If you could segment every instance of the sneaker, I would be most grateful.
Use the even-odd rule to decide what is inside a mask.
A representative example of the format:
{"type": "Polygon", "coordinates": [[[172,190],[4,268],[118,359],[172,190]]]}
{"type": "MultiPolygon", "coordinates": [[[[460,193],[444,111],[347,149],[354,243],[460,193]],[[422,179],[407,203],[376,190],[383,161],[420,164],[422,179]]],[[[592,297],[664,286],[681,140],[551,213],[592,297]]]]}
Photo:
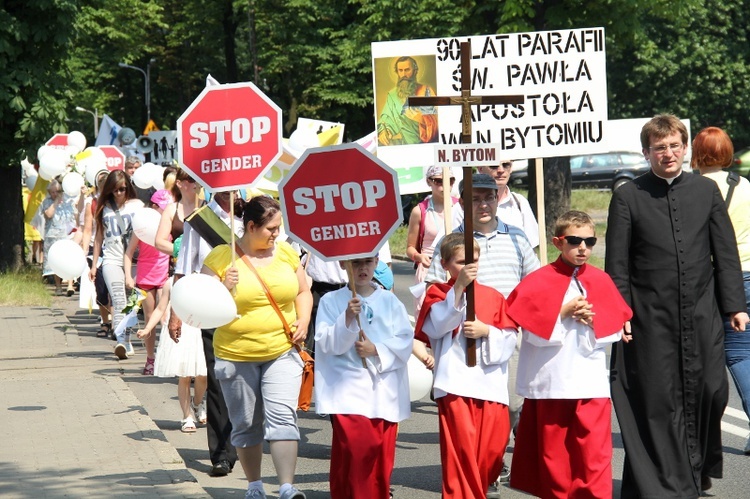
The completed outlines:
{"type": "Polygon", "coordinates": [[[264,491],[259,489],[248,489],[245,495],[245,499],[264,499],[267,497],[264,491]]]}
{"type": "Polygon", "coordinates": [[[750,455],[750,436],[749,436],[745,446],[744,449],[744,454],[746,455],[750,455]]]}
{"type": "Polygon", "coordinates": [[[511,474],[510,468],[506,465],[504,463],[497,481],[501,483],[505,483],[510,481],[510,472],[511,474]]]}
{"type": "Polygon", "coordinates": [[[118,343],[114,349],[114,353],[117,358],[121,360],[124,360],[128,358],[127,350],[125,345],[121,343],[118,343]]]}
{"type": "Polygon", "coordinates": [[[306,495],[302,492],[293,486],[284,493],[280,493],[279,499],[306,499],[306,495]]]}
{"type": "Polygon", "coordinates": [[[209,471],[209,475],[215,477],[219,477],[228,475],[232,470],[233,467],[229,460],[224,459],[217,462],[213,464],[211,470],[209,471]]]}
{"type": "Polygon", "coordinates": [[[131,342],[129,341],[125,344],[127,356],[129,357],[134,355],[135,353],[134,348],[131,342]]]}
{"type": "Polygon", "coordinates": [[[496,481],[489,485],[489,487],[486,496],[487,499],[500,499],[501,496],[500,491],[500,485],[498,481],[496,481]]]}
{"type": "Polygon", "coordinates": [[[201,424],[206,424],[207,420],[206,402],[202,401],[199,405],[193,405],[191,400],[191,405],[192,409],[197,421],[201,424]]]}

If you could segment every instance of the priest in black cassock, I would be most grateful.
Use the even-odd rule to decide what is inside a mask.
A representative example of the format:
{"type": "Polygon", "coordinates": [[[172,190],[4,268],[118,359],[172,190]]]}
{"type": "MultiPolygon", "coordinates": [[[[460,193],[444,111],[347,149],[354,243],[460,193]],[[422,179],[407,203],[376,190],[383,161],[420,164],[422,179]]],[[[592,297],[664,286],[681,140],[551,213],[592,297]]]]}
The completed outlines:
{"type": "Polygon", "coordinates": [[[711,478],[722,478],[721,418],[728,400],[728,383],[724,363],[722,314],[729,316],[735,330],[743,330],[748,322],[740,264],[733,228],[718,188],[711,180],[681,170],[688,140],[686,127],[674,115],[657,115],[644,126],[641,133],[643,152],[652,170],[615,191],[610,204],[606,240],[606,268],[634,313],[631,323],[626,323],[624,341],[613,345],[611,360],[611,382],[612,396],[626,451],[621,498],[696,498],[711,486],[711,478]]]}

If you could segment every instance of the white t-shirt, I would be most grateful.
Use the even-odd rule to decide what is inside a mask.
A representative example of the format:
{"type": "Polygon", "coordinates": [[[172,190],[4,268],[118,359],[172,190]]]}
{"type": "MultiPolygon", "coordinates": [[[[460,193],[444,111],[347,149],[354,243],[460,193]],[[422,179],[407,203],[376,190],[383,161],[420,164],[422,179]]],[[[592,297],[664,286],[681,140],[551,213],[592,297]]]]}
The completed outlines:
{"type": "Polygon", "coordinates": [[[111,204],[107,203],[103,208],[102,221],[104,229],[103,238],[103,264],[109,264],[123,266],[124,249],[122,235],[132,232],[132,222],[135,212],[144,207],[143,202],[137,199],[133,199],[126,202],[119,210],[119,214],[122,219],[123,228],[120,225],[119,218],[113,209],[111,204]]]}

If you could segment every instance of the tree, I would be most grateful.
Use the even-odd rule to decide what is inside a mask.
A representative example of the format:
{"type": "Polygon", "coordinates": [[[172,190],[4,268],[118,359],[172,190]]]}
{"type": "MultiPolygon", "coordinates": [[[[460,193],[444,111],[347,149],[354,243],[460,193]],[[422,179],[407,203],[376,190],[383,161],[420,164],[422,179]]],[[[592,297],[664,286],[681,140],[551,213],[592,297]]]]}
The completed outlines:
{"type": "Polygon", "coordinates": [[[66,97],[65,83],[57,77],[73,27],[78,2],[73,0],[6,0],[0,14],[0,159],[0,185],[5,186],[0,201],[0,219],[8,221],[4,226],[3,236],[0,240],[0,271],[14,270],[22,266],[24,241],[23,230],[23,213],[20,195],[21,177],[20,159],[25,155],[35,156],[36,149],[55,132],[64,128],[66,97]]]}

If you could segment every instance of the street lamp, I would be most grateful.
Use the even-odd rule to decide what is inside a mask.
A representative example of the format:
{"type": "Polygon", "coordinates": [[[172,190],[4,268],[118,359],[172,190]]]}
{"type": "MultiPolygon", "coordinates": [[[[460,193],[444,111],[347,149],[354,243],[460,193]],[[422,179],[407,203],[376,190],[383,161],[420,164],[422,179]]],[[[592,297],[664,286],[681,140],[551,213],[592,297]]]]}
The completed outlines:
{"type": "Polygon", "coordinates": [[[79,106],[76,106],[76,110],[80,112],[86,112],[91,114],[94,118],[94,138],[96,139],[98,135],[98,111],[97,107],[93,112],[89,110],[79,106]]]}
{"type": "Polygon", "coordinates": [[[145,93],[144,97],[146,105],[147,113],[147,126],[150,121],[151,112],[150,109],[150,65],[155,62],[156,62],[156,58],[151,58],[147,63],[145,71],[141,68],[123,63],[121,62],[117,65],[122,68],[126,68],[138,71],[143,74],[145,81],[145,93]]]}

